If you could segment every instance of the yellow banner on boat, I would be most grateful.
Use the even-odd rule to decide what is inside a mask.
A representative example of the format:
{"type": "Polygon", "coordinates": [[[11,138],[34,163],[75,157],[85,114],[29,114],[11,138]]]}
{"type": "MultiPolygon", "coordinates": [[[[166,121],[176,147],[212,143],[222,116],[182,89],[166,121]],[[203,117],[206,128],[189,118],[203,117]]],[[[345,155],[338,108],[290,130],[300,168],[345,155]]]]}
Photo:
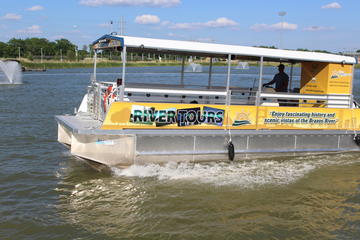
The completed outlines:
{"type": "Polygon", "coordinates": [[[324,63],[316,62],[302,62],[301,85],[301,93],[304,94],[351,94],[352,88],[353,65],[345,64],[324,63]]]}
{"type": "Polygon", "coordinates": [[[360,109],[309,108],[295,107],[243,106],[237,105],[230,106],[218,105],[194,104],[151,103],[120,102],[115,102],[111,106],[103,124],[102,129],[194,129],[305,129],[329,129],[350,130],[359,129],[360,109]]]}

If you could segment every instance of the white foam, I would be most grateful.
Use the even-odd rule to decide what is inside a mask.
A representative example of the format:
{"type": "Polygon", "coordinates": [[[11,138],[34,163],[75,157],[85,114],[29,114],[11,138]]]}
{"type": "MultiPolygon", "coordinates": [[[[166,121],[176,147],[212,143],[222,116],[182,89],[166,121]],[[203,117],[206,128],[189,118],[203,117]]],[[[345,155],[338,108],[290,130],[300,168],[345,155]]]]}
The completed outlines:
{"type": "Polygon", "coordinates": [[[21,67],[19,63],[15,61],[11,61],[3,62],[5,61],[0,61],[0,84],[21,84],[22,82],[22,76],[21,67]]]}
{"type": "Polygon", "coordinates": [[[148,177],[155,178],[159,180],[188,180],[197,183],[204,183],[218,185],[222,186],[227,185],[238,185],[244,187],[251,187],[272,184],[278,185],[294,183],[315,169],[324,166],[349,163],[349,161],[341,160],[341,156],[329,155],[318,155],[320,156],[294,157],[291,159],[282,161],[274,160],[257,160],[229,163],[228,162],[200,164],[188,163],[169,163],[165,165],[149,164],[151,165],[133,165],[125,169],[111,168],[115,176],[147,178],[148,177]]]}

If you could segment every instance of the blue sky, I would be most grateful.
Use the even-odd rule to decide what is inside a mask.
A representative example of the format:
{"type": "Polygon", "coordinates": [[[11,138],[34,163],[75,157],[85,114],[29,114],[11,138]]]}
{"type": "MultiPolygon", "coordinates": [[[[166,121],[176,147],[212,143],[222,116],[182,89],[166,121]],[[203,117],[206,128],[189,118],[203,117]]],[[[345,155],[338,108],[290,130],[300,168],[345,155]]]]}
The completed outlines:
{"type": "Polygon", "coordinates": [[[291,49],[303,48],[336,51],[349,51],[360,49],[360,28],[359,24],[360,0],[354,0],[245,0],[126,0],[13,0],[1,2],[0,15],[0,41],[7,41],[11,38],[43,37],[53,40],[61,38],[66,38],[80,46],[90,43],[100,36],[113,30],[119,32],[119,23],[122,16],[125,20],[125,34],[132,36],[199,41],[253,46],[258,45],[273,45],[279,47],[291,49]],[[285,16],[279,16],[279,12],[286,12],[285,16]],[[113,21],[112,27],[109,21],[113,21]]]}

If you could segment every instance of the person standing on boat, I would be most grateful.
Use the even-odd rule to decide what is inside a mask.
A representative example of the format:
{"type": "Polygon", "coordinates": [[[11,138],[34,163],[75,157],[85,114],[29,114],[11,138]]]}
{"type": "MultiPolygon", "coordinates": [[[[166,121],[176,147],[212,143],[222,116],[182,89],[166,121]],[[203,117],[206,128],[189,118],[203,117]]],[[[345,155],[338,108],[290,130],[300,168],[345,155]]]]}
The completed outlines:
{"type": "Polygon", "coordinates": [[[285,70],[285,66],[282,64],[281,63],[278,67],[278,69],[279,73],[278,73],[274,76],[273,80],[267,83],[263,84],[263,88],[264,87],[271,85],[275,83],[275,91],[278,92],[287,92],[288,87],[289,77],[284,71],[285,70]]]}

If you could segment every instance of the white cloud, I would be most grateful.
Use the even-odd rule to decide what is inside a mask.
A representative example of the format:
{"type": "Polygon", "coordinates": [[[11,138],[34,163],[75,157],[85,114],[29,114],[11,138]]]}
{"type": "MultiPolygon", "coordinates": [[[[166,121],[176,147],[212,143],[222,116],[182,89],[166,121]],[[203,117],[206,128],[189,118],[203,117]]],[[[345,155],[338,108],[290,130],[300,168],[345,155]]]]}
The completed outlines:
{"type": "Polygon", "coordinates": [[[195,23],[181,23],[171,24],[169,27],[169,28],[174,29],[192,29],[208,27],[209,28],[220,28],[237,26],[239,25],[238,23],[230,19],[223,17],[214,20],[202,23],[201,22],[195,23]]]}
{"type": "Polygon", "coordinates": [[[286,30],[296,30],[298,26],[296,25],[298,24],[293,24],[285,22],[279,22],[279,23],[268,25],[270,24],[255,24],[252,26],[250,28],[255,31],[269,31],[286,30]]]}
{"type": "Polygon", "coordinates": [[[41,34],[44,32],[40,29],[42,28],[38,25],[33,25],[25,29],[18,30],[17,32],[20,33],[35,34],[41,34]]]}
{"type": "Polygon", "coordinates": [[[214,21],[209,21],[203,24],[204,26],[209,27],[215,27],[213,28],[224,27],[235,26],[239,25],[238,23],[230,19],[224,17],[220,17],[222,18],[219,18],[214,21]]]}
{"type": "Polygon", "coordinates": [[[197,28],[199,27],[197,23],[178,23],[170,25],[170,28],[173,29],[190,29],[197,28]]]}
{"type": "Polygon", "coordinates": [[[181,3],[181,0],[80,0],[80,4],[83,5],[97,7],[95,6],[109,5],[114,6],[112,5],[132,6],[141,6],[162,7],[171,7],[177,5],[181,3]]]}
{"type": "Polygon", "coordinates": [[[160,22],[160,18],[158,16],[146,14],[144,15],[138,16],[135,18],[135,22],[139,24],[156,24],[160,22]]]}
{"type": "Polygon", "coordinates": [[[162,27],[163,26],[167,26],[171,25],[171,22],[169,21],[165,21],[161,22],[162,27]]]}
{"type": "Polygon", "coordinates": [[[317,26],[309,26],[311,27],[307,27],[302,30],[307,31],[313,31],[311,32],[320,31],[328,31],[335,30],[335,28],[333,27],[317,26]]]}
{"type": "Polygon", "coordinates": [[[343,7],[337,2],[333,2],[333,3],[328,4],[321,7],[323,9],[338,9],[343,7]]]}
{"type": "Polygon", "coordinates": [[[23,17],[22,16],[17,14],[12,13],[8,13],[0,18],[3,18],[1,19],[10,20],[19,20],[23,17]]]}
{"type": "Polygon", "coordinates": [[[36,5],[31,7],[25,10],[29,11],[39,11],[44,9],[44,7],[39,5],[36,5]]]}

